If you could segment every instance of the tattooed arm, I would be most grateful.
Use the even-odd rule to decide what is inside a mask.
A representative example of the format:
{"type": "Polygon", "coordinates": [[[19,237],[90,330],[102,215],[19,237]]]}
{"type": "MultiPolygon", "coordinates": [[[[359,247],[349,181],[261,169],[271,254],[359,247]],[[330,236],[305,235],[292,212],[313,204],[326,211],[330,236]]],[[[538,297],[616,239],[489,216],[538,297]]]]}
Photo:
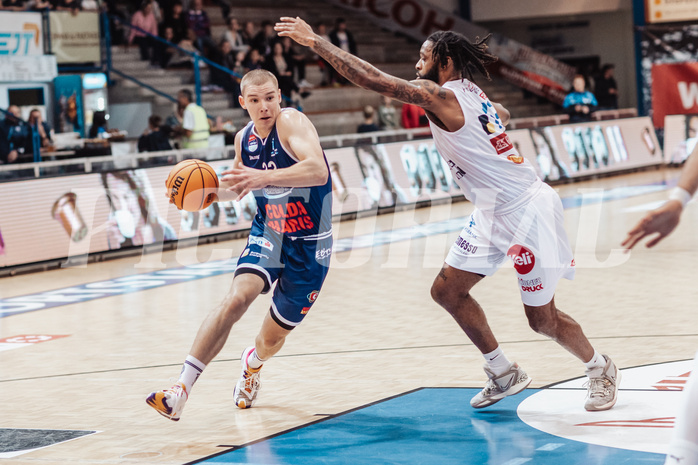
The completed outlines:
{"type": "Polygon", "coordinates": [[[459,128],[463,123],[462,111],[455,111],[459,107],[454,94],[431,80],[421,79],[409,81],[384,73],[369,63],[335,46],[314,33],[308,24],[299,18],[282,17],[274,28],[280,36],[288,36],[301,45],[310,47],[319,55],[329,63],[341,74],[355,84],[361,87],[403,102],[420,106],[439,119],[442,124],[452,130],[459,128]]]}

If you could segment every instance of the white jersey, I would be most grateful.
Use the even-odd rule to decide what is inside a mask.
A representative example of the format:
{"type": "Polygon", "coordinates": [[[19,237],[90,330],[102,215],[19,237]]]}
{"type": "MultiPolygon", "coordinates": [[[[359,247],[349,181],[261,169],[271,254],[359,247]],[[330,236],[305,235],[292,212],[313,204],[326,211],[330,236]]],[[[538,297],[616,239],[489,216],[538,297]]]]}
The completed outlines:
{"type": "Polygon", "coordinates": [[[449,165],[453,178],[464,192],[467,198],[482,210],[496,209],[496,213],[504,213],[525,203],[527,195],[539,179],[533,166],[521,156],[511,142],[496,111],[484,92],[472,82],[466,79],[446,82],[443,87],[454,92],[462,110],[465,121],[463,127],[453,133],[440,128],[430,121],[430,125],[436,147],[439,153],[449,165]]]}

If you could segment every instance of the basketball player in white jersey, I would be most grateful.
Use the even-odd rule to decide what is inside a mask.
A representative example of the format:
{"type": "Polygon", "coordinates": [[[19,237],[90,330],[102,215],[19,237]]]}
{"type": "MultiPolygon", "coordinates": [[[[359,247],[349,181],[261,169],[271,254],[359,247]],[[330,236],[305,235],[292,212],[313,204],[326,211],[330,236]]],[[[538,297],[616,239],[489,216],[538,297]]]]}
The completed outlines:
{"type": "MultiPolygon", "coordinates": [[[[698,189],[698,147],[697,145],[686,162],[677,186],[670,192],[669,199],[663,206],[648,213],[628,234],[622,245],[630,249],[647,236],[657,234],[647,242],[647,247],[653,247],[675,229],[679,222],[682,211],[698,189]]],[[[664,465],[698,465],[698,353],[695,358],[691,375],[684,390],[681,408],[675,422],[673,437],[666,460],[664,465]]]]}
{"type": "Polygon", "coordinates": [[[467,197],[477,207],[450,251],[431,289],[432,298],[451,314],[485,358],[485,371],[489,379],[484,389],[470,401],[474,408],[485,407],[526,388],[532,381],[517,364],[509,361],[502,351],[487,322],[484,312],[468,291],[484,277],[492,275],[508,256],[513,260],[526,315],[532,329],[553,339],[586,364],[589,381],[585,408],[590,411],[611,409],[617,398],[619,372],[611,360],[594,349],[575,320],[556,308],[553,298],[557,282],[562,277],[572,279],[574,272],[574,261],[564,228],[561,202],[555,191],[538,178],[533,168],[515,149],[503,130],[510,114],[500,105],[489,101],[487,97],[473,82],[473,68],[489,79],[486,65],[497,59],[486,52],[485,39],[471,43],[462,35],[451,31],[434,33],[422,45],[416,67],[418,79],[409,82],[382,72],[363,60],[339,49],[320,37],[300,18],[283,17],[276,25],[277,32],[311,48],[344,76],[359,86],[403,102],[418,105],[426,110],[437,150],[450,167],[452,175],[467,197]]]}

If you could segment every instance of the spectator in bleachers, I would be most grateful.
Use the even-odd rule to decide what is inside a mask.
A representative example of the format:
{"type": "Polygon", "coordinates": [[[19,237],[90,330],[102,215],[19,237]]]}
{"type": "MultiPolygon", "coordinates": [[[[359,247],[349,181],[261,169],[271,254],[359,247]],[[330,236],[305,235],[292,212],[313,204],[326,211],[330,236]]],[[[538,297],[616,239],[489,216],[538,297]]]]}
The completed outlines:
{"type": "Polygon", "coordinates": [[[602,68],[601,75],[596,80],[594,92],[598,102],[599,109],[618,109],[618,90],[616,81],[614,77],[614,65],[610,64],[605,64],[602,68]]]}
{"type": "Polygon", "coordinates": [[[378,108],[378,124],[381,130],[388,130],[399,129],[400,127],[398,120],[396,108],[392,104],[392,99],[386,96],[382,96],[380,105],[378,108]]]}
{"type": "MultiPolygon", "coordinates": [[[[282,95],[289,97],[297,104],[299,103],[299,96],[300,88],[294,80],[294,71],[292,61],[288,56],[284,54],[283,46],[280,42],[276,42],[273,46],[272,53],[265,58],[263,68],[269,71],[276,76],[282,95]]],[[[305,90],[303,94],[304,98],[310,94],[305,90]]]]}
{"type": "Polygon", "coordinates": [[[59,11],[67,11],[76,12],[81,9],[81,0],[50,0],[51,3],[54,10],[59,11]]]}
{"type": "Polygon", "coordinates": [[[13,145],[11,138],[12,132],[16,124],[16,119],[13,113],[12,113],[8,107],[8,113],[6,113],[4,119],[0,123],[0,164],[15,163],[18,158],[18,152],[13,145]]]}
{"type": "Polygon", "coordinates": [[[193,102],[193,96],[190,90],[186,89],[181,89],[178,94],[178,102],[184,109],[182,124],[182,133],[183,137],[182,144],[182,148],[186,149],[197,148],[208,148],[209,140],[209,121],[205,110],[200,106],[193,102]]]}
{"type": "Polygon", "coordinates": [[[34,150],[33,141],[34,133],[38,131],[40,150],[49,147],[52,143],[52,132],[50,126],[44,121],[40,110],[35,108],[30,111],[28,119],[29,136],[25,142],[24,151],[25,154],[33,154],[34,150]]]}
{"type": "MultiPolygon", "coordinates": [[[[212,66],[210,69],[211,84],[216,86],[222,89],[232,97],[233,107],[237,103],[237,98],[240,94],[239,78],[228,72],[212,66]]],[[[231,43],[227,41],[222,41],[220,49],[213,50],[210,58],[213,62],[233,71],[236,66],[236,54],[232,49],[231,43]]]]}
{"type": "Polygon", "coordinates": [[[25,0],[2,0],[2,10],[15,11],[23,11],[27,9],[27,6],[25,0]]]}
{"type": "Polygon", "coordinates": [[[278,41],[278,36],[277,36],[271,21],[262,21],[262,28],[254,38],[250,46],[258,49],[263,56],[268,56],[272,54],[273,45],[278,41]]]}
{"type": "Polygon", "coordinates": [[[170,28],[172,29],[173,39],[167,39],[176,44],[178,44],[187,38],[187,28],[188,30],[186,19],[183,13],[183,7],[181,1],[175,1],[173,5],[170,13],[166,15],[162,25],[163,34],[161,35],[164,39],[164,33],[165,29],[170,28]]]}
{"type": "MultiPolygon", "coordinates": [[[[330,42],[341,49],[353,55],[357,55],[357,50],[356,43],[352,34],[347,28],[346,21],[342,18],[337,18],[335,22],[335,28],[329,33],[330,42]]],[[[335,72],[335,83],[345,84],[348,82],[344,77],[335,72]]]]}
{"type": "MultiPolygon", "coordinates": [[[[329,65],[330,64],[319,56],[320,55],[315,54],[314,58],[320,68],[322,72],[322,78],[320,86],[332,85],[335,79],[335,74],[336,72],[333,67],[329,65]]],[[[321,22],[317,24],[316,30],[318,35],[330,43],[332,41],[327,33],[326,26],[324,23],[321,22]]]]}
{"type": "Polygon", "coordinates": [[[362,133],[380,131],[381,128],[376,124],[375,117],[375,109],[370,105],[366,105],[363,110],[364,121],[357,128],[357,133],[362,133]]]}
{"type": "Polygon", "coordinates": [[[596,98],[593,94],[586,89],[586,81],[583,75],[577,74],[573,81],[573,90],[565,98],[563,102],[563,108],[567,114],[569,114],[571,123],[591,121],[592,113],[597,109],[598,105],[596,98]]]}
{"type": "Polygon", "coordinates": [[[88,139],[94,139],[99,137],[103,134],[108,133],[108,128],[106,115],[106,111],[97,111],[93,113],[93,118],[92,125],[88,133],[88,139]]]}
{"type": "Polygon", "coordinates": [[[134,13],[131,19],[131,24],[140,29],[132,28],[129,38],[128,43],[131,44],[135,43],[139,47],[140,57],[141,60],[150,60],[155,58],[153,53],[154,43],[154,39],[149,36],[140,30],[142,30],[157,37],[158,33],[158,24],[155,16],[153,12],[153,6],[150,0],[145,0],[142,4],[138,11],[134,13]]]}
{"type": "Polygon", "coordinates": [[[245,58],[243,64],[245,71],[245,73],[255,69],[262,69],[264,66],[264,58],[261,54],[259,50],[255,48],[251,48],[245,58]]]}
{"type": "Polygon", "coordinates": [[[20,107],[11,104],[8,108],[7,113],[3,122],[8,135],[10,144],[12,149],[17,151],[19,155],[23,155],[28,142],[31,143],[31,137],[28,126],[22,122],[20,107]]]}
{"type": "Polygon", "coordinates": [[[252,47],[255,38],[257,33],[256,30],[255,25],[253,21],[247,21],[244,28],[240,33],[242,36],[244,42],[252,47]]]}
{"type": "Polygon", "coordinates": [[[172,150],[172,148],[167,133],[161,126],[162,118],[156,115],[151,115],[148,120],[148,127],[138,140],[138,152],[148,152],[172,150]]]}
{"type": "Polygon", "coordinates": [[[408,129],[428,126],[428,120],[425,112],[423,108],[415,105],[404,103],[401,112],[401,121],[403,128],[408,129]]]}
{"type": "Polygon", "coordinates": [[[26,4],[27,9],[33,11],[39,11],[49,9],[51,9],[51,5],[50,1],[46,0],[29,0],[26,4]]]}
{"type": "Polygon", "coordinates": [[[306,50],[310,50],[306,47],[299,47],[290,37],[285,37],[280,39],[283,47],[283,51],[288,61],[292,64],[295,74],[294,78],[300,88],[312,88],[312,86],[306,79],[306,61],[307,59],[306,50]]]}
{"type": "Polygon", "coordinates": [[[223,36],[222,41],[229,42],[231,46],[232,51],[235,53],[242,51],[243,52],[247,52],[250,47],[249,43],[245,41],[244,37],[241,33],[237,19],[235,17],[231,17],[228,22],[228,28],[223,36]]]}
{"type": "MultiPolygon", "coordinates": [[[[159,41],[155,41],[153,49],[154,57],[157,63],[161,68],[165,69],[169,67],[173,57],[178,53],[177,49],[166,44],[166,43],[159,41]]],[[[174,43],[174,34],[171,27],[165,27],[161,36],[161,37],[169,42],[174,43]]]]}
{"type": "Polygon", "coordinates": [[[209,49],[216,46],[211,37],[210,20],[206,12],[203,8],[203,0],[193,0],[193,3],[185,16],[188,29],[196,34],[196,48],[204,54],[205,49],[209,49]]]}

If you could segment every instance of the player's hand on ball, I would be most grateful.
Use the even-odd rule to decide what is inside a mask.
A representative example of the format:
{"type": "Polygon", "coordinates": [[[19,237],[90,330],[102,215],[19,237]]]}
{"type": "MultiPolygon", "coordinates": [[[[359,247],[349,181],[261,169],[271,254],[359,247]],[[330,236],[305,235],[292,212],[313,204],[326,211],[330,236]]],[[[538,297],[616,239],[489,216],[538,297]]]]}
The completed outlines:
{"type": "Polygon", "coordinates": [[[229,185],[226,191],[238,193],[237,200],[240,200],[253,190],[262,188],[268,186],[267,177],[269,171],[265,170],[259,170],[243,166],[240,168],[235,168],[224,171],[221,180],[229,185]]]}
{"type": "Polygon", "coordinates": [[[315,35],[311,27],[303,20],[299,17],[294,18],[290,17],[281,17],[279,22],[276,23],[275,28],[279,36],[285,37],[285,36],[289,37],[301,45],[307,46],[311,47],[314,43],[314,39],[315,35]]]}

